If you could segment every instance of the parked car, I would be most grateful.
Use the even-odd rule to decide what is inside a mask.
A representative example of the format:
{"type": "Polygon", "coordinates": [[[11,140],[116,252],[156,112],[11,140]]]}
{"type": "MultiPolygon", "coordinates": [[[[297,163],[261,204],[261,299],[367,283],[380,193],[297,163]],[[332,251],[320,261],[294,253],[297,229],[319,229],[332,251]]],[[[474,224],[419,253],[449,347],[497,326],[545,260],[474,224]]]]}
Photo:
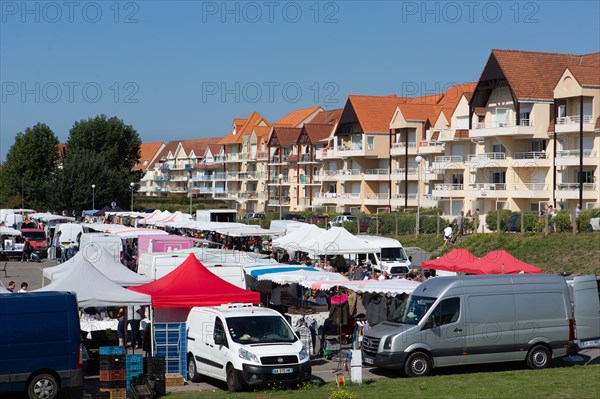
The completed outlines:
{"type": "Polygon", "coordinates": [[[600,211],[596,213],[590,218],[589,229],[591,231],[600,231],[600,211]]]}
{"type": "Polygon", "coordinates": [[[28,239],[30,243],[32,252],[41,257],[47,257],[48,244],[47,235],[45,231],[41,229],[35,228],[20,228],[23,238],[28,239]]]}
{"type": "Polygon", "coordinates": [[[306,221],[307,223],[312,224],[326,224],[328,220],[328,218],[327,216],[319,215],[313,215],[309,217],[308,217],[306,221]]]}
{"type": "Polygon", "coordinates": [[[264,213],[256,213],[253,212],[249,213],[245,213],[247,214],[243,215],[242,220],[246,220],[244,221],[251,220],[264,220],[266,217],[264,213]]]}
{"type": "Polygon", "coordinates": [[[342,226],[344,222],[345,223],[350,222],[357,222],[358,218],[357,216],[343,215],[339,215],[327,223],[329,228],[335,226],[342,226]]]}
{"type": "Polygon", "coordinates": [[[299,214],[291,213],[287,213],[282,216],[282,220],[292,220],[301,222],[305,222],[306,220],[307,219],[303,216],[299,214]]]}
{"type": "Polygon", "coordinates": [[[366,216],[361,218],[360,217],[359,224],[360,232],[368,232],[368,230],[371,224],[371,221],[375,221],[378,220],[379,228],[380,231],[383,227],[385,223],[383,220],[377,217],[371,216],[366,216]]]}

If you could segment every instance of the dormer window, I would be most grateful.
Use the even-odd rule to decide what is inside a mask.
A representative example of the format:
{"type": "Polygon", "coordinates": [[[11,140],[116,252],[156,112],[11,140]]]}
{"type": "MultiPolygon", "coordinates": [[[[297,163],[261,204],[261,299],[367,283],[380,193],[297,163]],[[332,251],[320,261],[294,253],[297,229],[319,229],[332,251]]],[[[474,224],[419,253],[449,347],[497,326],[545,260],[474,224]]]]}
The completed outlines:
{"type": "Polygon", "coordinates": [[[236,126],[234,123],[232,130],[232,134],[235,135],[236,135],[236,126]]]}

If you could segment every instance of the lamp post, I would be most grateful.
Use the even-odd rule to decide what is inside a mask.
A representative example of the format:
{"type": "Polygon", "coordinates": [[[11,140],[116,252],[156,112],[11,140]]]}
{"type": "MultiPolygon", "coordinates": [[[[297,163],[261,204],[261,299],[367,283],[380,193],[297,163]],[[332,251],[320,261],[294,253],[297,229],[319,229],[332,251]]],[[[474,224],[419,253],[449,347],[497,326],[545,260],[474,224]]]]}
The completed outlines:
{"type": "Polygon", "coordinates": [[[93,198],[93,203],[92,210],[95,210],[95,191],[96,185],[94,184],[92,184],[93,198]]]}
{"type": "Polygon", "coordinates": [[[424,159],[420,156],[416,156],[415,160],[417,164],[417,208],[416,231],[416,235],[418,236],[420,229],[420,211],[421,197],[420,193],[421,173],[421,168],[420,166],[423,160],[424,159]]]}
{"type": "Polygon", "coordinates": [[[192,215],[192,198],[193,194],[192,189],[193,182],[191,177],[189,177],[188,180],[188,188],[190,200],[190,215],[192,215]]]}
{"type": "Polygon", "coordinates": [[[130,182],[131,194],[131,210],[133,213],[133,200],[134,190],[135,184],[132,182],[130,182]]]}
{"type": "Polygon", "coordinates": [[[283,174],[280,173],[278,176],[279,184],[279,212],[280,210],[279,215],[281,221],[282,219],[282,181],[284,177],[283,174]]]}

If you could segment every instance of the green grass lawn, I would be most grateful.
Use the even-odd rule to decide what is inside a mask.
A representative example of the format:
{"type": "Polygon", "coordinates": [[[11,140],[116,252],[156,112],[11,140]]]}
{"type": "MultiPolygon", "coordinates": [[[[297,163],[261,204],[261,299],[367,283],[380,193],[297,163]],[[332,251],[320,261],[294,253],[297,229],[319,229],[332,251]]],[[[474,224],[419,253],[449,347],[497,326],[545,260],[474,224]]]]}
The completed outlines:
{"type": "Polygon", "coordinates": [[[340,393],[333,382],[319,387],[315,386],[283,391],[267,390],[232,394],[222,390],[172,393],[166,397],[176,399],[199,398],[227,398],[250,399],[277,398],[310,398],[361,399],[424,398],[540,398],[600,398],[600,365],[589,365],[587,366],[559,367],[542,370],[521,370],[444,375],[413,379],[403,378],[388,378],[367,381],[361,385],[348,384],[345,389],[347,396],[340,393]]]}
{"type": "MultiPolygon", "coordinates": [[[[523,235],[519,233],[492,233],[471,235],[464,241],[455,247],[466,248],[475,255],[480,257],[494,250],[503,249],[523,261],[541,268],[544,273],[555,273],[566,271],[583,274],[600,274],[600,233],[584,233],[576,235],[569,233],[555,233],[545,236],[541,233],[530,233],[523,235]]],[[[405,247],[416,246],[430,252],[434,251],[443,245],[443,240],[435,235],[421,235],[417,237],[411,235],[397,237],[405,247]]],[[[453,247],[450,247],[435,255],[441,255],[448,251],[453,247]]]]}

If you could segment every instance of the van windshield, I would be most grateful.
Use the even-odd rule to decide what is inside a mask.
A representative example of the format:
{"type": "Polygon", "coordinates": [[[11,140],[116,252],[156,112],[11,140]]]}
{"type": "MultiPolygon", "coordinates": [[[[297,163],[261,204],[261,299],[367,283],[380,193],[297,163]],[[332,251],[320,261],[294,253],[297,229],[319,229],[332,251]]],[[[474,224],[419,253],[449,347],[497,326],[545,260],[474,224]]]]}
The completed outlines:
{"type": "Polygon", "coordinates": [[[403,314],[401,322],[406,324],[410,324],[414,325],[418,324],[430,308],[435,302],[437,298],[430,297],[414,296],[411,295],[407,301],[405,301],[405,305],[403,314]]]}
{"type": "Polygon", "coordinates": [[[35,241],[45,241],[46,239],[46,235],[44,231],[31,231],[27,232],[22,232],[22,236],[25,238],[28,238],[35,241]]]}
{"type": "Polygon", "coordinates": [[[230,336],[234,342],[242,344],[269,343],[276,342],[294,342],[298,339],[285,321],[281,316],[258,316],[254,317],[230,317],[226,319],[230,336]]]}
{"type": "Polygon", "coordinates": [[[390,248],[382,248],[381,255],[381,260],[384,261],[405,261],[408,259],[405,252],[404,252],[403,248],[397,248],[392,247],[390,248]]]}

